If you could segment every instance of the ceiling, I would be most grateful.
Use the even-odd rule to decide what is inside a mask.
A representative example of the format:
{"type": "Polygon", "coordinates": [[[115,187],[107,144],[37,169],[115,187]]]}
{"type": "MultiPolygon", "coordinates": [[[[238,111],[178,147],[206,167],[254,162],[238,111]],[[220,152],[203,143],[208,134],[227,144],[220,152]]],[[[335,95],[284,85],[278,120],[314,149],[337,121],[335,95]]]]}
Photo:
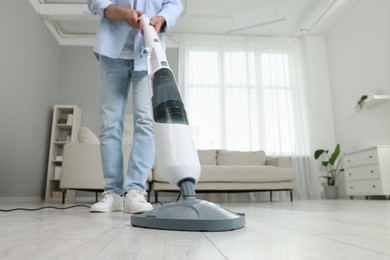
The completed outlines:
{"type": "MultiPolygon", "coordinates": [[[[297,36],[312,33],[322,34],[331,26],[346,12],[351,8],[356,1],[352,0],[234,0],[181,0],[183,5],[183,11],[175,26],[169,33],[168,39],[174,39],[176,34],[185,33],[252,35],[297,36]]],[[[93,45],[99,18],[90,14],[85,0],[28,0],[42,18],[54,36],[61,45],[93,45]]],[[[176,43],[168,40],[168,46],[176,43]]]]}

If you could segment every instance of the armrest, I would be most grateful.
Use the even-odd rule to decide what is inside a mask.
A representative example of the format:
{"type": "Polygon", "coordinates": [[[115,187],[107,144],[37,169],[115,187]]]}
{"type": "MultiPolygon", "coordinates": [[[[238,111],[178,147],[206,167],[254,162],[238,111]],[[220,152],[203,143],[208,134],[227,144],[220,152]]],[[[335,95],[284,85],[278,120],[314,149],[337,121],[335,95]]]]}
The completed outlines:
{"type": "Polygon", "coordinates": [[[104,189],[104,182],[101,165],[100,151],[99,144],[87,144],[69,143],[64,146],[64,150],[62,168],[62,172],[60,178],[60,188],[97,189],[104,189]]]}
{"type": "Polygon", "coordinates": [[[266,165],[269,165],[278,167],[287,168],[291,168],[291,164],[290,159],[289,157],[273,157],[275,158],[266,159],[266,165]]]}
{"type": "MultiPolygon", "coordinates": [[[[100,148],[100,144],[91,144],[69,143],[64,146],[63,160],[62,167],[62,172],[60,178],[60,188],[87,189],[103,189],[105,185],[101,163],[100,148]]],[[[128,164],[128,160],[131,150],[131,145],[123,145],[124,169],[124,174],[126,174],[128,164]]],[[[152,182],[152,174],[150,174],[147,180],[152,182]]]]}

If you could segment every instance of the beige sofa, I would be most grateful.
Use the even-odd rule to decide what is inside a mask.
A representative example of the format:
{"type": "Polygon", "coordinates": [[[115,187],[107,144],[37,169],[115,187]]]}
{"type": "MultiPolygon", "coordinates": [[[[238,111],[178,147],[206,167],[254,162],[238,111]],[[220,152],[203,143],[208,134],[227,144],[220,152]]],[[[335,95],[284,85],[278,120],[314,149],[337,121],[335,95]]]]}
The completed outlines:
{"type": "MultiPolygon", "coordinates": [[[[199,150],[198,152],[201,165],[201,177],[195,188],[197,192],[237,192],[270,191],[271,201],[272,199],[272,191],[278,191],[283,190],[290,191],[290,197],[292,201],[292,191],[294,187],[295,174],[287,157],[280,157],[267,159],[263,151],[251,152],[244,152],[220,150],[199,150]]],[[[64,148],[62,171],[60,179],[60,188],[64,191],[69,189],[93,191],[101,191],[104,187],[104,182],[101,165],[100,153],[98,144],[68,143],[64,148]]],[[[158,163],[156,163],[153,168],[148,180],[147,186],[148,190],[148,198],[150,201],[150,191],[153,190],[155,195],[155,201],[158,201],[158,194],[161,192],[177,192],[178,188],[171,184],[166,182],[164,178],[159,174],[158,163]]],[[[131,149],[131,145],[123,145],[124,158],[128,158],[131,149]]],[[[127,160],[125,160],[125,169],[127,169],[127,160]]]]}
{"type": "MultiPolygon", "coordinates": [[[[290,200],[293,200],[292,191],[294,187],[295,173],[291,166],[289,158],[285,157],[266,158],[264,151],[247,152],[220,150],[198,150],[199,159],[201,164],[201,177],[195,187],[197,192],[240,192],[269,191],[272,202],[272,191],[279,191],[284,190],[290,192],[290,200]]],[[[159,192],[169,192],[178,191],[178,187],[166,182],[159,172],[158,163],[153,170],[153,189],[155,196],[155,201],[158,201],[158,196],[159,192]]]]}
{"type": "MultiPolygon", "coordinates": [[[[99,144],[69,143],[64,146],[63,156],[62,171],[60,178],[60,188],[64,191],[69,189],[76,190],[92,191],[96,192],[103,191],[105,184],[102,170],[99,144]]],[[[128,159],[131,151],[131,145],[123,145],[123,157],[128,159]]],[[[147,185],[148,199],[150,196],[150,184],[152,181],[152,171],[147,180],[147,185]]],[[[124,160],[124,169],[127,169],[128,164],[128,160],[124,160]]]]}

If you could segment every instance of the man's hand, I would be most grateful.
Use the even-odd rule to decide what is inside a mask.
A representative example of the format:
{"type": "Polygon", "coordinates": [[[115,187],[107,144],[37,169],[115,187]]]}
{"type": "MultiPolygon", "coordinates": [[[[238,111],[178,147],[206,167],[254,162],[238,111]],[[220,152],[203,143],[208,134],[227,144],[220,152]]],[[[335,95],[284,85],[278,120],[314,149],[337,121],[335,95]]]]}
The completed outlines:
{"type": "Polygon", "coordinates": [[[104,11],[104,17],[108,19],[117,20],[122,20],[127,22],[130,26],[134,28],[139,29],[142,27],[140,25],[139,18],[144,13],[140,11],[127,8],[112,4],[107,7],[104,11]]]}
{"type": "Polygon", "coordinates": [[[128,9],[128,11],[125,19],[130,26],[136,29],[140,29],[141,27],[139,18],[142,14],[143,16],[143,12],[142,12],[138,10],[128,9]]]}
{"type": "Polygon", "coordinates": [[[166,22],[164,17],[162,16],[155,16],[150,19],[150,25],[154,28],[157,33],[159,33],[161,29],[165,24],[165,22],[166,22]]]}

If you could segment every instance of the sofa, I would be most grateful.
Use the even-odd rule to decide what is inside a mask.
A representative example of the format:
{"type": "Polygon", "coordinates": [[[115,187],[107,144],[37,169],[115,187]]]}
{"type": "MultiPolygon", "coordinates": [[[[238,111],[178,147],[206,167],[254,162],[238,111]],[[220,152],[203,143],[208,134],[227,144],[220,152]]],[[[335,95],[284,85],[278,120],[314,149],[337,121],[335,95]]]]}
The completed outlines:
{"type": "MultiPolygon", "coordinates": [[[[290,191],[290,201],[294,200],[292,191],[294,187],[295,173],[291,166],[290,161],[288,157],[283,157],[267,158],[264,151],[256,151],[250,152],[221,150],[213,149],[211,150],[198,150],[198,154],[201,166],[201,175],[199,180],[195,187],[196,193],[208,192],[206,193],[221,192],[251,192],[270,191],[270,199],[272,202],[272,191],[290,191]]],[[[155,196],[155,201],[158,201],[158,194],[161,192],[178,192],[179,188],[169,183],[163,178],[159,172],[158,163],[156,163],[153,169],[152,185],[155,196]]]]}
{"type": "MultiPolygon", "coordinates": [[[[63,194],[68,190],[79,190],[97,192],[103,191],[105,185],[101,163],[100,150],[100,144],[69,143],[64,146],[63,154],[62,171],[60,178],[60,189],[63,190],[63,194]]],[[[131,145],[125,144],[123,147],[123,157],[128,159],[131,151],[131,145]]],[[[149,173],[146,185],[148,195],[148,199],[150,199],[150,191],[152,179],[152,172],[149,173]]],[[[124,159],[124,169],[127,169],[128,165],[128,160],[124,159]]]]}
{"type": "MultiPolygon", "coordinates": [[[[289,158],[283,157],[267,158],[263,151],[248,152],[221,150],[198,150],[199,159],[201,164],[201,177],[195,187],[196,193],[233,192],[253,192],[266,191],[270,192],[270,198],[272,202],[272,191],[290,191],[290,201],[293,201],[292,192],[294,187],[295,173],[290,164],[289,158]]],[[[63,195],[69,189],[75,190],[96,191],[102,191],[104,187],[104,182],[101,164],[99,145],[98,143],[69,143],[64,146],[63,156],[62,171],[60,178],[60,187],[63,191],[63,195]]],[[[159,173],[158,163],[155,163],[148,178],[147,183],[148,200],[150,201],[150,193],[154,190],[155,202],[159,200],[158,196],[160,192],[178,192],[178,188],[167,182],[159,173]]],[[[123,145],[124,158],[128,158],[131,150],[131,145],[123,145]]],[[[127,169],[127,159],[125,161],[125,169],[127,169]]]]}

